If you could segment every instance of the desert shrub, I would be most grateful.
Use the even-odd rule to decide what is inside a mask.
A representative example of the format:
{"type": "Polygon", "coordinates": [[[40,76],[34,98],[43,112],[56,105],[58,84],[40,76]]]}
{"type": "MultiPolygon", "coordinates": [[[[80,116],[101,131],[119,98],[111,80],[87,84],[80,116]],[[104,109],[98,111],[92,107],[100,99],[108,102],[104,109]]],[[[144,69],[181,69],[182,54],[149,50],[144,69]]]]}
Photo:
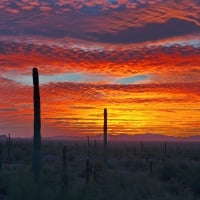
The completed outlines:
{"type": "Polygon", "coordinates": [[[173,178],[176,178],[178,174],[178,169],[177,165],[173,162],[168,162],[162,167],[161,172],[161,180],[166,181],[168,181],[173,178]]]}
{"type": "Polygon", "coordinates": [[[177,180],[173,179],[171,179],[168,183],[166,188],[168,193],[172,195],[177,195],[182,192],[182,187],[181,187],[179,182],[177,180]]]}
{"type": "Polygon", "coordinates": [[[199,170],[200,172],[200,167],[192,167],[186,171],[182,174],[182,181],[185,186],[190,188],[190,189],[194,194],[199,196],[200,194],[200,177],[199,170]]]}
{"type": "Polygon", "coordinates": [[[68,156],[68,160],[69,162],[73,162],[75,159],[75,155],[74,154],[70,152],[68,156]]]}
{"type": "Polygon", "coordinates": [[[8,177],[4,175],[0,174],[0,200],[3,196],[7,196],[8,195],[8,191],[9,183],[8,184],[9,180],[8,182],[8,177]]]}
{"type": "Polygon", "coordinates": [[[148,167],[145,160],[143,159],[134,159],[131,163],[131,170],[134,172],[145,171],[147,168],[148,167]]]}

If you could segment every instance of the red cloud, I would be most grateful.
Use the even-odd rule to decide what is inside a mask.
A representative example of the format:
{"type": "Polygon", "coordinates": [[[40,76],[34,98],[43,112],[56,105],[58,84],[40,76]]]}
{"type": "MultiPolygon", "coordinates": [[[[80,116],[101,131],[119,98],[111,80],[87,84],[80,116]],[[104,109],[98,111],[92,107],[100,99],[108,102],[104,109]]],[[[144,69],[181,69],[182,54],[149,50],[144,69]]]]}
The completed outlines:
{"type": "Polygon", "coordinates": [[[132,50],[133,49],[128,49],[122,50],[121,48],[110,51],[111,50],[89,50],[68,48],[55,46],[41,45],[23,43],[5,42],[1,42],[2,50],[1,48],[0,58],[1,70],[4,71],[18,70],[20,68],[22,73],[30,73],[31,66],[37,66],[43,74],[55,74],[73,71],[77,72],[94,73],[107,74],[118,77],[124,77],[140,74],[150,74],[153,79],[162,82],[195,82],[199,80],[200,64],[200,56],[199,58],[200,49],[192,46],[179,46],[165,47],[161,46],[153,47],[145,47],[132,50]]]}

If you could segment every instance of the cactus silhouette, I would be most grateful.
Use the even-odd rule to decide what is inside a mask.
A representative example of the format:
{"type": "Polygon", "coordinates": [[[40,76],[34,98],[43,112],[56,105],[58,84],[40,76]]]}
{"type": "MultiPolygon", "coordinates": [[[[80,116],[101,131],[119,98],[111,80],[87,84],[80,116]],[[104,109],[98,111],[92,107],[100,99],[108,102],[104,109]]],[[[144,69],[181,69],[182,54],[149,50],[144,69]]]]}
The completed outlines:
{"type": "Polygon", "coordinates": [[[89,158],[87,158],[86,163],[86,183],[89,183],[90,179],[90,162],[89,158]]]}
{"type": "Polygon", "coordinates": [[[63,148],[62,163],[62,185],[63,183],[62,187],[64,191],[67,190],[68,190],[68,164],[67,160],[68,162],[67,148],[65,145],[63,148]]]}
{"type": "Polygon", "coordinates": [[[103,154],[104,160],[104,177],[106,182],[107,178],[107,110],[105,107],[104,112],[104,132],[103,137],[104,135],[103,140],[103,148],[104,150],[103,152],[104,156],[103,154]]]}
{"type": "Polygon", "coordinates": [[[97,155],[97,142],[98,141],[94,140],[94,155],[95,159],[97,155]]]}
{"type": "Polygon", "coordinates": [[[89,159],[90,157],[90,139],[88,135],[87,137],[87,153],[89,159]]]}
{"type": "Polygon", "coordinates": [[[143,142],[139,143],[141,144],[141,151],[143,154],[144,150],[144,146],[143,142]]]}
{"type": "Polygon", "coordinates": [[[149,163],[149,170],[150,174],[152,174],[153,168],[153,162],[151,160],[149,163]]]}
{"type": "Polygon", "coordinates": [[[2,144],[0,142],[0,171],[2,168],[2,144]]]}
{"type": "Polygon", "coordinates": [[[92,170],[93,179],[96,183],[97,179],[97,142],[98,141],[94,140],[94,145],[93,156],[94,160],[92,168],[92,170]]]}
{"type": "Polygon", "coordinates": [[[12,142],[11,141],[11,137],[9,133],[8,137],[6,145],[7,143],[7,159],[9,163],[11,159],[10,157],[11,149],[12,142]]]}
{"type": "Polygon", "coordinates": [[[149,162],[149,155],[147,153],[145,154],[146,164],[150,163],[149,162]]]}
{"type": "Polygon", "coordinates": [[[33,146],[33,161],[32,165],[35,182],[37,182],[39,178],[41,170],[41,129],[40,104],[40,100],[39,81],[39,77],[38,70],[37,68],[33,68],[32,74],[33,76],[33,80],[34,90],[33,94],[34,98],[34,127],[33,146]]]}
{"type": "Polygon", "coordinates": [[[165,142],[164,147],[164,151],[166,155],[167,153],[167,144],[165,142]]]}

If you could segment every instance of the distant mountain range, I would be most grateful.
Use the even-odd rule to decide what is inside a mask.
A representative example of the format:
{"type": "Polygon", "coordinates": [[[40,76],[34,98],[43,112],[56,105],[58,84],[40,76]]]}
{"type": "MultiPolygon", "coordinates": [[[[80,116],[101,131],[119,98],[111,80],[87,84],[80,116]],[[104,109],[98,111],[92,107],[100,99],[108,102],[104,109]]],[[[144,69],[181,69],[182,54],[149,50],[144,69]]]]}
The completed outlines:
{"type": "MultiPolygon", "coordinates": [[[[108,135],[108,140],[113,141],[138,141],[155,142],[159,141],[172,142],[180,141],[184,142],[200,142],[200,134],[198,137],[198,135],[186,137],[181,137],[169,136],[158,134],[146,133],[148,134],[143,134],[129,135],[125,134],[117,135],[108,135]]],[[[44,139],[51,140],[85,140],[88,138],[85,136],[56,136],[52,137],[48,137],[44,139]]],[[[103,139],[103,135],[98,135],[94,136],[90,136],[90,140],[101,140],[103,139]]]]}
{"type": "Polygon", "coordinates": [[[6,141],[8,137],[5,135],[0,135],[0,141],[6,141]]]}
{"type": "MultiPolygon", "coordinates": [[[[187,137],[182,137],[168,136],[160,134],[147,133],[145,134],[128,135],[126,134],[116,135],[112,135],[108,134],[108,140],[111,141],[129,141],[142,142],[140,141],[147,142],[200,142],[200,135],[196,135],[187,137]]],[[[85,136],[53,136],[51,137],[46,137],[42,138],[45,140],[54,141],[74,141],[87,140],[87,137],[85,136]]],[[[98,135],[94,136],[90,136],[90,140],[101,140],[103,139],[103,135],[98,135]]],[[[0,135],[0,141],[6,141],[8,137],[5,135],[0,135]]],[[[19,140],[21,139],[26,140],[32,140],[32,138],[20,138],[13,138],[19,140]]]]}

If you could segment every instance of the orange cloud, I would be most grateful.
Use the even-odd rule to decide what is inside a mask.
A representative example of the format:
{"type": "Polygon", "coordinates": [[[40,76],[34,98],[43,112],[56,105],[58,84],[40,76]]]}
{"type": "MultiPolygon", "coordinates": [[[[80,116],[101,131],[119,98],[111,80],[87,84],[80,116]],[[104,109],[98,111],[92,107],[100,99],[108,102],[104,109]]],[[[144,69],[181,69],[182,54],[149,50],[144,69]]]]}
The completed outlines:
{"type": "MultiPolygon", "coordinates": [[[[51,83],[41,86],[42,118],[44,135],[55,135],[55,129],[57,133],[63,133],[70,135],[100,134],[102,132],[103,108],[107,106],[109,113],[109,133],[117,134],[124,133],[135,134],[137,133],[152,132],[182,136],[196,134],[198,130],[194,131],[194,124],[198,124],[199,118],[199,110],[196,105],[200,104],[199,92],[198,87],[200,83],[170,84],[119,85],[98,85],[88,84],[66,83],[51,83]],[[51,126],[53,131],[49,130],[51,126]]],[[[1,79],[1,100],[0,109],[1,115],[0,119],[1,127],[1,132],[10,131],[17,135],[30,136],[32,127],[32,87],[28,86],[24,86],[11,81],[12,80],[1,79]],[[27,131],[24,131],[26,127],[27,131]]]]}

